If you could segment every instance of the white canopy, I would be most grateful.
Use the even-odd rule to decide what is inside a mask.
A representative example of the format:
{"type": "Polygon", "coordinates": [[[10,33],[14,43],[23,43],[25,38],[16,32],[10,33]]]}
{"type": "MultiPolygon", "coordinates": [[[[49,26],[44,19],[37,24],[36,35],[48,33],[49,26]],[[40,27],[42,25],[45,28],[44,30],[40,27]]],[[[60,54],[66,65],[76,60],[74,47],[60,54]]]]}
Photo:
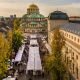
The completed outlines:
{"type": "Polygon", "coordinates": [[[6,79],[2,79],[5,80],[17,80],[14,78],[4,78],[6,79]]]}
{"type": "Polygon", "coordinates": [[[35,53],[35,70],[42,70],[41,59],[40,60],[39,48],[36,48],[35,53]]]}
{"type": "Polygon", "coordinates": [[[22,58],[23,50],[24,52],[25,45],[22,45],[19,49],[14,61],[15,62],[20,62],[22,58]]]}
{"type": "Polygon", "coordinates": [[[27,66],[27,70],[33,70],[34,68],[34,56],[33,51],[31,46],[29,49],[29,54],[27,66]]]}
{"type": "Polygon", "coordinates": [[[12,78],[11,76],[6,77],[8,78],[1,79],[4,80],[16,80],[16,78],[12,78]]]}
{"type": "Polygon", "coordinates": [[[30,40],[30,45],[38,45],[38,44],[37,40],[33,39],[30,40]]]}
{"type": "Polygon", "coordinates": [[[32,34],[34,35],[30,35],[31,40],[32,39],[36,39],[37,38],[36,34],[32,34]]]}
{"type": "Polygon", "coordinates": [[[37,71],[38,70],[42,70],[42,68],[40,56],[39,51],[39,47],[30,47],[29,50],[29,55],[28,59],[27,70],[32,70],[37,71]]]}

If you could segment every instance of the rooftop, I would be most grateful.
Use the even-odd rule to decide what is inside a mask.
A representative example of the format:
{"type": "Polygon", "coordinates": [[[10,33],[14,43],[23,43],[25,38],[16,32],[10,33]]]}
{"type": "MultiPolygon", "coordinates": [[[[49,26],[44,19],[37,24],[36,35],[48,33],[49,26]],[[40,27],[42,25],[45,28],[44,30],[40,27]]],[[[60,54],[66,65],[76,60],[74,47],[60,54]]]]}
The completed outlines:
{"type": "Polygon", "coordinates": [[[37,5],[33,4],[32,3],[29,7],[29,8],[33,9],[31,8],[39,9],[37,5]]]}
{"type": "Polygon", "coordinates": [[[36,18],[34,19],[46,18],[41,14],[37,13],[33,13],[31,14],[26,14],[22,17],[25,18],[34,18],[32,19],[36,18]]]}
{"type": "Polygon", "coordinates": [[[50,13],[48,17],[48,19],[53,20],[68,20],[69,19],[67,14],[61,11],[55,11],[51,13],[50,13]]]}
{"type": "Polygon", "coordinates": [[[80,36],[80,24],[76,23],[68,23],[66,24],[62,26],[61,25],[61,29],[62,29],[69,32],[73,33],[79,36],[80,36]]]}

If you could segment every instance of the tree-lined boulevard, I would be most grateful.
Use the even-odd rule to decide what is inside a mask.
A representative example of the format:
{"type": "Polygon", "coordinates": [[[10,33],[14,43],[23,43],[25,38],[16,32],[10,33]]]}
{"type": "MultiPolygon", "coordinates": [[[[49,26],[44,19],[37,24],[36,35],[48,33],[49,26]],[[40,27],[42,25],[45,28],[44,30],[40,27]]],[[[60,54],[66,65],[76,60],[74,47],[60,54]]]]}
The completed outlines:
{"type": "MultiPolygon", "coordinates": [[[[25,38],[23,35],[22,37],[23,31],[22,27],[20,27],[20,20],[18,19],[17,18],[14,22],[14,27],[11,32],[10,30],[7,35],[6,34],[6,38],[2,33],[0,36],[0,40],[1,44],[0,53],[1,54],[0,57],[1,57],[0,60],[0,78],[5,78],[9,76],[14,77],[19,80],[68,80],[67,69],[65,64],[62,59],[62,48],[63,48],[65,44],[65,40],[63,36],[61,34],[58,27],[54,31],[54,35],[52,39],[53,39],[51,47],[51,52],[46,48],[45,44],[47,44],[47,38],[46,38],[39,36],[35,38],[37,39],[39,46],[39,50],[40,48],[39,52],[41,60],[42,69],[43,69],[41,73],[42,74],[35,75],[33,74],[34,72],[29,75],[26,74],[26,68],[28,60],[29,54],[30,37],[29,35],[25,40],[25,38]],[[22,57],[20,63],[14,63],[14,60],[17,54],[19,54],[18,52],[20,48],[23,45],[21,44],[25,44],[25,47],[23,51],[22,57]]],[[[35,34],[30,34],[33,35],[35,34]]]]}

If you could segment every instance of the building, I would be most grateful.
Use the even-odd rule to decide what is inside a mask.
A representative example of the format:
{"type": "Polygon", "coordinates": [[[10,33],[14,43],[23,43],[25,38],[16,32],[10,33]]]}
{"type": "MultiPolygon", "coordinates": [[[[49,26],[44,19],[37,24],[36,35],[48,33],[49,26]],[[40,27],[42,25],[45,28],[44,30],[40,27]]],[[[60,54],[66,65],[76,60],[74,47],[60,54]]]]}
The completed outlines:
{"type": "Polygon", "coordinates": [[[13,24],[13,23],[16,18],[16,15],[10,15],[10,17],[6,17],[0,16],[0,32],[4,33],[5,35],[10,29],[11,31],[14,25],[13,24]]]}
{"type": "Polygon", "coordinates": [[[70,22],[76,23],[80,23],[80,16],[70,16],[69,19],[70,22]]]}
{"type": "Polygon", "coordinates": [[[80,24],[79,23],[75,23],[69,22],[69,19],[67,14],[63,12],[59,11],[55,11],[51,13],[48,17],[48,41],[50,45],[51,45],[53,34],[54,36],[54,30],[56,27],[60,27],[60,31],[63,36],[65,37],[66,41],[64,42],[66,42],[65,46],[62,51],[63,51],[63,59],[66,63],[69,69],[70,76],[69,74],[69,76],[70,80],[80,80],[80,24]]]}
{"type": "Polygon", "coordinates": [[[47,30],[47,21],[45,17],[41,14],[40,14],[38,6],[34,4],[32,4],[28,7],[30,8],[27,8],[27,12],[24,16],[23,14],[22,21],[22,26],[24,27],[24,31],[27,33],[31,34],[32,33],[40,33],[44,34],[42,33],[46,34],[47,30]]]}
{"type": "Polygon", "coordinates": [[[9,29],[9,28],[6,23],[6,19],[4,17],[0,17],[0,32],[6,34],[9,29]]]}
{"type": "Polygon", "coordinates": [[[50,44],[51,44],[50,42],[51,42],[52,39],[52,36],[51,35],[54,35],[52,34],[53,33],[54,28],[59,27],[59,26],[68,23],[69,19],[67,14],[60,11],[55,11],[49,14],[49,16],[48,16],[48,40],[50,44]],[[49,40],[50,40],[50,41],[49,40]]]}

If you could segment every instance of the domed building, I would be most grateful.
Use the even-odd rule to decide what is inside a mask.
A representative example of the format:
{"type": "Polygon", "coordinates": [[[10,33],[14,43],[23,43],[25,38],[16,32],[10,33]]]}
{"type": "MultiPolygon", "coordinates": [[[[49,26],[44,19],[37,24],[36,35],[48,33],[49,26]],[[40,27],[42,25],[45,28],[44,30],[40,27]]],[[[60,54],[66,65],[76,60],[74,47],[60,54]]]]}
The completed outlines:
{"type": "MultiPolygon", "coordinates": [[[[61,11],[55,11],[51,13],[50,13],[48,17],[48,42],[51,48],[52,44],[54,33],[55,28],[59,27],[59,30],[62,36],[64,37],[65,41],[65,45],[62,49],[62,57],[63,63],[64,61],[69,72],[68,74],[69,74],[68,78],[71,80],[80,80],[80,53],[79,55],[80,51],[80,26],[79,22],[76,22],[78,21],[73,22],[75,18],[75,17],[73,17],[69,18],[67,14],[68,13],[65,13],[61,11]],[[71,22],[70,20],[71,18],[71,22]]],[[[78,18],[75,19],[78,19],[79,21],[79,16],[78,18]]]]}
{"type": "Polygon", "coordinates": [[[51,44],[52,37],[51,34],[52,34],[54,29],[61,26],[62,25],[63,25],[69,22],[69,18],[67,14],[68,13],[65,13],[61,11],[55,11],[51,13],[50,13],[48,17],[48,40],[50,43],[51,44]]]}
{"type": "Polygon", "coordinates": [[[48,17],[48,30],[50,31],[54,29],[55,27],[59,27],[59,26],[68,22],[69,20],[69,18],[67,14],[61,11],[55,11],[51,13],[50,13],[48,17]]]}
{"type": "Polygon", "coordinates": [[[37,5],[33,4],[31,4],[27,10],[28,15],[29,14],[34,13],[39,13],[39,9],[37,5]]]}
{"type": "Polygon", "coordinates": [[[25,25],[24,24],[25,28],[25,32],[28,33],[43,33],[47,32],[47,21],[45,17],[41,14],[40,14],[38,6],[34,4],[32,4],[27,8],[27,12],[24,16],[23,14],[22,21],[25,25]]]}
{"type": "Polygon", "coordinates": [[[50,14],[48,18],[48,19],[53,20],[68,20],[69,18],[67,14],[61,11],[55,11],[51,13],[50,14]]]}

